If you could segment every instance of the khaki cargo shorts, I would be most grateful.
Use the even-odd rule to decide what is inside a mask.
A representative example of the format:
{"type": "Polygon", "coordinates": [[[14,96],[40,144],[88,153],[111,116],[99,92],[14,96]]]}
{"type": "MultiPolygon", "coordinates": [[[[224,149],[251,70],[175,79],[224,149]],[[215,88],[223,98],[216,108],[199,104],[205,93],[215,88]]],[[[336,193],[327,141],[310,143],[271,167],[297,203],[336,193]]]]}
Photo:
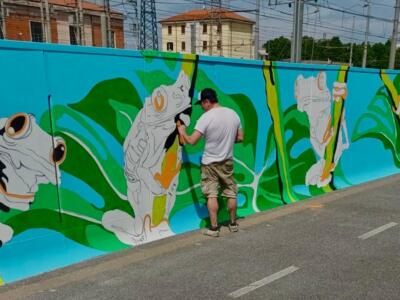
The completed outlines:
{"type": "Polygon", "coordinates": [[[222,195],[229,198],[236,198],[237,192],[237,186],[233,176],[233,159],[228,159],[220,162],[216,162],[206,165],[201,165],[201,188],[204,195],[208,198],[214,198],[218,197],[218,192],[221,187],[222,195]]]}

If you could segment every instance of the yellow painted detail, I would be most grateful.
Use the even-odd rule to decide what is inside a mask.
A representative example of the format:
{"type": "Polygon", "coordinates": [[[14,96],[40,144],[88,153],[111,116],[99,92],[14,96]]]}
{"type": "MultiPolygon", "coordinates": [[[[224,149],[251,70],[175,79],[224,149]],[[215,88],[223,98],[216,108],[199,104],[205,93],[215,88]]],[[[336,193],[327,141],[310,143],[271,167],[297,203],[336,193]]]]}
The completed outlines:
{"type": "Polygon", "coordinates": [[[157,226],[163,221],[166,209],[166,204],[167,196],[165,195],[161,195],[163,196],[156,196],[154,197],[152,213],[152,226],[155,227],[157,226]]]}
{"type": "MultiPolygon", "coordinates": [[[[173,179],[177,176],[180,171],[181,167],[181,162],[178,156],[178,150],[179,144],[177,136],[173,144],[166,153],[163,160],[161,168],[161,173],[156,173],[154,177],[161,185],[164,189],[168,189],[173,179]]],[[[156,226],[160,224],[164,217],[166,209],[166,202],[168,196],[164,195],[154,197],[152,215],[152,226],[156,226]]]]}
{"type": "Polygon", "coordinates": [[[283,165],[279,168],[281,173],[281,178],[284,185],[283,189],[286,194],[291,202],[295,202],[296,198],[292,194],[292,189],[291,185],[289,181],[289,167],[287,163],[284,139],[283,123],[282,117],[280,111],[280,106],[277,88],[275,84],[271,79],[272,77],[276,82],[276,78],[273,73],[271,66],[271,61],[264,61],[263,71],[266,84],[267,104],[270,110],[271,116],[273,121],[273,125],[274,133],[279,159],[279,163],[283,165]]]}
{"type": "Polygon", "coordinates": [[[0,286],[4,285],[5,284],[4,280],[0,277],[0,286]]]}
{"type": "Polygon", "coordinates": [[[384,70],[381,70],[380,76],[385,86],[389,92],[392,100],[394,103],[394,105],[393,110],[396,111],[399,105],[399,101],[400,101],[399,97],[397,90],[387,74],[386,74],[384,70]]]}
{"type": "Polygon", "coordinates": [[[183,54],[182,69],[182,70],[190,79],[193,75],[193,74],[195,66],[196,55],[194,54],[183,54]]]}
{"type": "MultiPolygon", "coordinates": [[[[332,132],[332,136],[329,142],[326,147],[325,152],[325,163],[322,175],[321,176],[321,181],[327,178],[335,167],[334,162],[335,147],[338,136],[340,129],[340,122],[343,117],[344,98],[340,96],[340,99],[336,99],[336,101],[333,101],[333,108],[331,120],[332,132]]],[[[347,66],[341,66],[338,76],[337,81],[341,83],[345,83],[346,77],[349,67],[347,66]]]]}
{"type": "MultiPolygon", "coordinates": [[[[173,144],[168,150],[165,154],[161,167],[161,171],[153,176],[161,185],[166,190],[169,188],[172,181],[179,173],[181,169],[181,161],[178,157],[179,143],[179,138],[178,135],[175,139],[173,144]]],[[[152,227],[158,226],[164,219],[166,209],[167,195],[154,196],[152,215],[152,227]]],[[[182,54],[182,71],[190,78],[192,78],[195,68],[196,55],[192,54],[182,54]]],[[[163,103],[164,99],[161,99],[163,103]]]]}

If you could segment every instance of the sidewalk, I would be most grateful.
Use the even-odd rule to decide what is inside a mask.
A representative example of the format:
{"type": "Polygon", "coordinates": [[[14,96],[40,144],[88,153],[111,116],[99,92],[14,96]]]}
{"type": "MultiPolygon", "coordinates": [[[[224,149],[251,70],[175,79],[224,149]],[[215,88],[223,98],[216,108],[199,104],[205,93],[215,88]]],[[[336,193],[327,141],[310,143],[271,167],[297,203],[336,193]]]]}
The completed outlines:
{"type": "Polygon", "coordinates": [[[219,238],[206,237],[197,231],[162,240],[65,268],[0,288],[0,299],[196,299],[230,299],[234,298],[255,299],[301,299],[310,298],[325,299],[329,298],[364,299],[394,299],[400,296],[400,196],[400,174],[381,180],[268,211],[240,220],[240,232],[231,234],[227,228],[223,227],[219,238]]]}

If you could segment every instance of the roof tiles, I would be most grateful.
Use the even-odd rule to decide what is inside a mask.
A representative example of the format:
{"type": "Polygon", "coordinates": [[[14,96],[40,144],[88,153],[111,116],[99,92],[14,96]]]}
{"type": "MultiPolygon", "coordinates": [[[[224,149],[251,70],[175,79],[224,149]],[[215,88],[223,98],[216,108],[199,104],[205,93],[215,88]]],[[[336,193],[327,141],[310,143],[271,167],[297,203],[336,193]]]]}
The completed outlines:
{"type": "MultiPolygon", "coordinates": [[[[49,4],[61,6],[70,7],[78,7],[78,1],[76,0],[48,0],[49,4]]],[[[104,6],[98,5],[94,3],[90,2],[82,1],[82,8],[85,10],[104,12],[105,10],[104,6]]],[[[111,13],[116,14],[121,14],[120,12],[112,10],[111,13]]],[[[38,2],[38,0],[33,0],[33,2],[38,2]]]]}
{"type": "Polygon", "coordinates": [[[207,9],[194,10],[186,12],[164,19],[159,22],[162,23],[170,23],[184,21],[196,21],[216,19],[227,20],[235,20],[250,23],[255,23],[255,22],[232,11],[226,10],[228,9],[218,8],[213,10],[207,9]]]}

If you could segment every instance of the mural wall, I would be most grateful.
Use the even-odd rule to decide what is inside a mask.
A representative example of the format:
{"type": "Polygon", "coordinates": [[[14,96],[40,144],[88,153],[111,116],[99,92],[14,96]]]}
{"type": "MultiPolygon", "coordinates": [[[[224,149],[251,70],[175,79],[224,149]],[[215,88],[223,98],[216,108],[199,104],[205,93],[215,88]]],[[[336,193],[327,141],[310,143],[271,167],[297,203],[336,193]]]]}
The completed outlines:
{"type": "MultiPolygon", "coordinates": [[[[200,188],[200,161],[203,143],[193,146],[181,144],[176,127],[178,121],[188,125],[190,133],[202,112],[200,106],[192,106],[201,88],[212,87],[217,91],[221,104],[233,109],[239,114],[245,133],[244,143],[235,145],[234,169],[239,188],[238,215],[243,216],[397,173],[400,167],[399,115],[400,111],[400,77],[398,72],[381,70],[351,68],[344,66],[306,65],[192,56],[188,55],[87,48],[1,41],[0,46],[0,102],[2,107],[0,121],[0,285],[115,251],[206,226],[209,222],[205,201],[200,188]]],[[[219,220],[228,220],[226,205],[222,199],[219,220]]]]}

